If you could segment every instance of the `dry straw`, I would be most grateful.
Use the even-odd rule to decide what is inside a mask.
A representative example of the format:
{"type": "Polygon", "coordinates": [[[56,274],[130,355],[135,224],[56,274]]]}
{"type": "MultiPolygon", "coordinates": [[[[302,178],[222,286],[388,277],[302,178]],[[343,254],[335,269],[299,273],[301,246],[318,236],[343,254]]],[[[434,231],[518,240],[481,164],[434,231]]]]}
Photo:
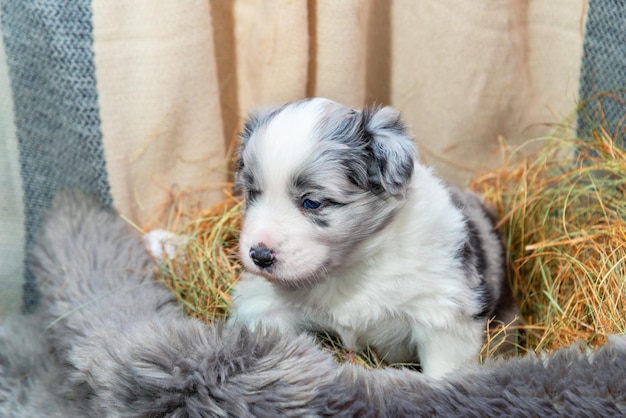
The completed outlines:
{"type": "MultiPolygon", "coordinates": [[[[470,186],[483,195],[502,214],[500,223],[507,249],[511,283],[520,305],[519,352],[549,350],[579,342],[591,345],[604,343],[608,335],[626,332],[626,210],[624,197],[626,184],[626,154],[603,129],[597,129],[590,139],[547,138],[538,151],[525,156],[522,148],[512,149],[503,145],[503,167],[481,174],[470,186]]],[[[241,224],[241,202],[229,195],[225,201],[202,213],[178,231],[191,237],[181,257],[169,261],[160,269],[160,276],[178,297],[190,315],[208,321],[228,315],[229,291],[241,272],[237,251],[238,232],[241,224]]],[[[376,367],[381,360],[372,352],[357,355],[341,348],[336,339],[327,335],[319,337],[325,347],[335,353],[341,361],[350,361],[376,367]]],[[[489,337],[482,357],[489,357],[495,349],[497,337],[489,337]]]]}
{"type": "Polygon", "coordinates": [[[184,226],[179,233],[189,238],[185,247],[181,250],[176,258],[166,260],[159,271],[160,276],[181,302],[188,314],[208,322],[227,315],[230,302],[229,291],[240,275],[241,267],[237,253],[237,248],[241,219],[241,202],[229,195],[227,199],[202,213],[193,221],[184,226]]]}
{"type": "Polygon", "coordinates": [[[510,279],[520,303],[520,349],[525,350],[551,350],[580,342],[593,346],[607,342],[608,335],[625,333],[626,329],[626,223],[626,152],[618,147],[606,130],[598,127],[588,139],[548,138],[538,152],[525,156],[522,148],[514,150],[503,146],[505,159],[502,167],[479,176],[472,184],[473,189],[485,195],[486,200],[497,208],[501,215],[500,223],[506,241],[510,279]]]}

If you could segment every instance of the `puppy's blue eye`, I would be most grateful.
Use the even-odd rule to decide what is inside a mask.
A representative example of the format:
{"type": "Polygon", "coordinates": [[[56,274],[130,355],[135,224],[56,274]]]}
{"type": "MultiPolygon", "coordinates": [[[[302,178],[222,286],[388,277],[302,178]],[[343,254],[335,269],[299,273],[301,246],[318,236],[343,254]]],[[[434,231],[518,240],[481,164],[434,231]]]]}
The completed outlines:
{"type": "Polygon", "coordinates": [[[321,202],[316,201],[309,199],[305,199],[302,204],[302,206],[304,209],[313,210],[317,209],[321,206],[321,202]]]}

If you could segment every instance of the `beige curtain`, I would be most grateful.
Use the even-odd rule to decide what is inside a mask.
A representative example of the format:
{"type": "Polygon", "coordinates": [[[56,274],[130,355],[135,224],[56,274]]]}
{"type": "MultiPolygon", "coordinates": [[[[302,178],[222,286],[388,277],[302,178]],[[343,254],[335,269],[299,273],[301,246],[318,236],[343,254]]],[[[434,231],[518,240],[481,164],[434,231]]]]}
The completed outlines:
{"type": "Polygon", "coordinates": [[[241,118],[252,108],[312,96],[325,96],[356,108],[369,103],[390,104],[401,110],[416,139],[423,159],[434,165],[439,174],[463,187],[477,170],[499,163],[498,135],[513,143],[550,132],[550,124],[561,122],[575,110],[582,47],[585,0],[339,0],[168,0],[94,0],[95,50],[100,106],[108,167],[116,207],[140,225],[153,225],[163,221],[158,210],[174,196],[182,197],[187,205],[202,207],[221,200],[229,177],[226,155],[241,118]]]}

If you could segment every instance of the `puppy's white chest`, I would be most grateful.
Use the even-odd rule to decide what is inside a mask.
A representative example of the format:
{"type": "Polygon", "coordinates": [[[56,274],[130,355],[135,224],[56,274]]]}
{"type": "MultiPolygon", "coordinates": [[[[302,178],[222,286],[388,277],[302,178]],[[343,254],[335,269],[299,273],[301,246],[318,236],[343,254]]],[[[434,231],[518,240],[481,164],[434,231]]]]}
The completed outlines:
{"type": "MultiPolygon", "coordinates": [[[[407,339],[411,331],[407,314],[402,308],[407,302],[397,289],[388,289],[373,281],[365,280],[369,276],[357,271],[353,278],[350,274],[337,278],[332,278],[313,289],[280,295],[289,310],[299,312],[306,328],[335,332],[347,348],[362,349],[369,345],[381,346],[383,341],[399,342],[407,339]],[[356,279],[353,287],[349,284],[352,278],[356,279]]],[[[417,304],[412,307],[418,309],[417,304]]]]}
{"type": "Polygon", "coordinates": [[[330,316],[315,319],[316,323],[326,330],[333,332],[341,339],[344,347],[356,351],[360,351],[369,347],[373,349],[388,362],[407,362],[416,360],[416,350],[412,350],[411,335],[413,328],[406,319],[398,316],[394,317],[390,314],[381,313],[377,306],[363,304],[357,309],[353,308],[349,311],[342,310],[336,311],[330,316]]]}

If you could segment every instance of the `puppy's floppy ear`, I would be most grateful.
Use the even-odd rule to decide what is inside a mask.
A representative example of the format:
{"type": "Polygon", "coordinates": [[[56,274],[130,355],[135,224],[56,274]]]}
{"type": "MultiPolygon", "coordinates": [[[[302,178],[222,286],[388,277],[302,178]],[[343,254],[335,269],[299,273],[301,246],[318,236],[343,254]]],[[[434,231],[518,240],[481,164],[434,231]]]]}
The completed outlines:
{"type": "Polygon", "coordinates": [[[374,158],[369,170],[370,183],[382,186],[391,195],[400,197],[404,196],[413,172],[416,153],[415,146],[408,134],[405,126],[401,119],[399,111],[390,107],[371,107],[363,110],[363,124],[366,134],[370,137],[372,153],[374,158]]]}

